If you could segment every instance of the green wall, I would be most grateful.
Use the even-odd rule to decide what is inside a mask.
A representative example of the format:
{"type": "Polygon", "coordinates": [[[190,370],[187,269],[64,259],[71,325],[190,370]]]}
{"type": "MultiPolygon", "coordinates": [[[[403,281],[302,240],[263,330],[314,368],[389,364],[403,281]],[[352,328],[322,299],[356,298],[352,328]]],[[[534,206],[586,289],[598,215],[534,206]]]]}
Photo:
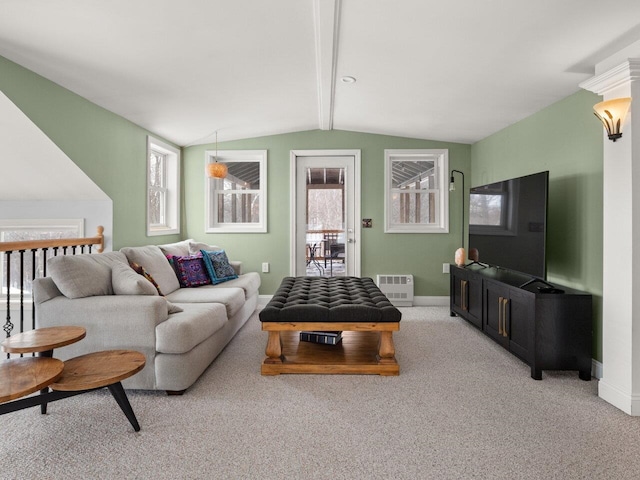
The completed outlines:
{"type": "Polygon", "coordinates": [[[19,108],[73,161],[113,200],[113,232],[105,232],[106,235],[112,235],[114,251],[124,246],[171,242],[179,240],[179,235],[155,237],[146,237],[146,137],[149,132],[117,115],[104,109],[44,78],[0,56],[0,90],[19,108]]]}
{"type": "Polygon", "coordinates": [[[580,91],[515,124],[471,146],[472,168],[471,182],[474,186],[546,170],[550,172],[547,243],[548,279],[552,282],[590,292],[594,297],[594,341],[593,358],[601,360],[602,317],[603,205],[603,136],[601,123],[593,116],[592,106],[602,98],[586,91],[580,91]]]}
{"type": "Polygon", "coordinates": [[[461,194],[458,189],[450,200],[450,234],[383,234],[384,216],[384,149],[449,148],[449,168],[469,173],[470,145],[342,131],[324,131],[316,130],[218,143],[218,148],[232,150],[268,150],[268,234],[205,234],[204,229],[204,180],[205,150],[215,148],[213,144],[188,147],[183,150],[185,193],[186,236],[224,247],[232,258],[242,260],[246,269],[260,271],[262,262],[271,262],[271,273],[262,274],[261,294],[269,295],[274,293],[282,278],[290,274],[290,151],[320,149],[361,149],[362,189],[361,193],[362,217],[373,219],[373,228],[361,230],[361,257],[362,275],[373,277],[379,273],[411,274],[415,276],[415,296],[447,296],[449,291],[449,276],[442,273],[442,264],[453,262],[453,254],[459,243],[461,194]]]}

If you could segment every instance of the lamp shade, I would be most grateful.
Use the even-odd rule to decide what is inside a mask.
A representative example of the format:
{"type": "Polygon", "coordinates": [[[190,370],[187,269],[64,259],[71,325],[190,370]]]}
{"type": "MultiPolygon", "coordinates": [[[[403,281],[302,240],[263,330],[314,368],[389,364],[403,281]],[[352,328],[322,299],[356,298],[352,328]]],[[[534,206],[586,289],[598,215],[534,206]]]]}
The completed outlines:
{"type": "Polygon", "coordinates": [[[608,137],[613,141],[615,141],[622,136],[621,128],[629,109],[631,101],[631,97],[625,97],[623,98],[618,98],[598,103],[593,107],[595,114],[601,121],[607,131],[608,137]]]}
{"type": "Polygon", "coordinates": [[[216,161],[207,165],[207,174],[209,177],[222,179],[227,176],[228,169],[225,163],[220,163],[216,161]]]}

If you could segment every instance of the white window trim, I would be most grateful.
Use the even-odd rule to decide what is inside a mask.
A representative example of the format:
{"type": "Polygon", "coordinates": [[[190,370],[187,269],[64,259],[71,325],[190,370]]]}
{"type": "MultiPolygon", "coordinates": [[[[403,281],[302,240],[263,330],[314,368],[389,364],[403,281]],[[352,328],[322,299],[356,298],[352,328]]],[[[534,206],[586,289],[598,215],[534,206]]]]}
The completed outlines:
{"type": "Polygon", "coordinates": [[[181,158],[180,151],[174,147],[162,141],[151,136],[147,136],[147,155],[146,170],[147,194],[146,198],[147,212],[147,217],[146,221],[147,229],[147,236],[154,236],[174,234],[180,234],[180,192],[181,158]],[[152,150],[162,153],[166,155],[165,167],[166,171],[166,198],[165,215],[166,225],[151,225],[150,220],[149,195],[150,191],[149,178],[150,158],[150,154],[152,150]]]}
{"type": "Polygon", "coordinates": [[[385,149],[385,156],[384,193],[385,198],[384,207],[385,222],[384,227],[384,233],[449,233],[449,197],[447,188],[449,176],[448,149],[385,149]],[[439,221],[438,225],[415,224],[395,224],[391,222],[392,180],[391,167],[392,161],[417,160],[426,156],[434,156],[439,157],[436,162],[439,189],[438,200],[438,215],[439,221]]]}
{"type": "Polygon", "coordinates": [[[216,160],[221,163],[232,162],[259,162],[260,167],[259,212],[259,222],[255,223],[238,223],[221,225],[216,222],[212,214],[212,207],[215,212],[214,201],[215,195],[214,195],[216,183],[221,180],[205,176],[205,233],[267,233],[267,150],[225,150],[221,151],[207,150],[205,153],[205,171],[208,164],[216,160]]]}

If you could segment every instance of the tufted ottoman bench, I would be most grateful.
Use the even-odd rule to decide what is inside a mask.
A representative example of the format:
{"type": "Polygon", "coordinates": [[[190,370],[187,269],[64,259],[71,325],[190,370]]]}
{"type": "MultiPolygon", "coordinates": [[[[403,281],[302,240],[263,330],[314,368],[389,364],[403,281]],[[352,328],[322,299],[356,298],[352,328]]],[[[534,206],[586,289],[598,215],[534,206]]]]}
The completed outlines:
{"type": "Polygon", "coordinates": [[[318,373],[399,375],[399,366],[396,360],[392,332],[398,331],[402,313],[393,306],[370,278],[344,277],[286,277],[271,300],[259,314],[263,330],[269,333],[266,350],[267,357],[262,361],[261,374],[266,375],[275,375],[283,373],[318,373]],[[343,331],[343,341],[337,345],[321,345],[299,341],[298,331],[343,331]]]}

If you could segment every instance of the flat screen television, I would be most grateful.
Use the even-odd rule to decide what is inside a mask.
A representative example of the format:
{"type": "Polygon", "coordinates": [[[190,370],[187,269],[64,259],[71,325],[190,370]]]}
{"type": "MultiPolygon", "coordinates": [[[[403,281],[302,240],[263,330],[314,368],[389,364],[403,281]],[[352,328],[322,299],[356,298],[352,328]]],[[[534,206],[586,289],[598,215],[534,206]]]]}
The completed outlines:
{"type": "Polygon", "coordinates": [[[494,267],[508,269],[542,279],[546,279],[546,248],[548,185],[549,171],[538,173],[470,188],[469,251],[469,258],[494,267]]]}

